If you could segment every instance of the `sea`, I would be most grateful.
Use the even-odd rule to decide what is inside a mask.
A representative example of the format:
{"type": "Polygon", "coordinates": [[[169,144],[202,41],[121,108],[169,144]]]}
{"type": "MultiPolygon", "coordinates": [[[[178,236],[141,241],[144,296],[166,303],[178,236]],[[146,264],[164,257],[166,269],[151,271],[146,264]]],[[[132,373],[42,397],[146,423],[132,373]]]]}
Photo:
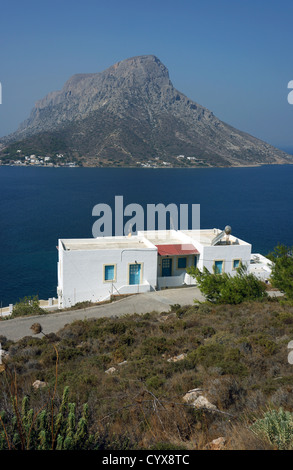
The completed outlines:
{"type": "Polygon", "coordinates": [[[124,207],[132,203],[138,204],[146,210],[147,204],[186,204],[191,205],[200,204],[200,228],[223,228],[227,225],[231,226],[233,235],[252,244],[252,252],[266,255],[280,243],[289,246],[293,246],[293,165],[266,165],[261,167],[184,169],[132,168],[72,168],[0,166],[0,306],[5,307],[27,296],[37,296],[41,299],[56,297],[58,252],[57,247],[59,238],[93,238],[93,223],[98,219],[92,213],[96,204],[107,204],[115,213],[115,196],[123,196],[124,207]]]}

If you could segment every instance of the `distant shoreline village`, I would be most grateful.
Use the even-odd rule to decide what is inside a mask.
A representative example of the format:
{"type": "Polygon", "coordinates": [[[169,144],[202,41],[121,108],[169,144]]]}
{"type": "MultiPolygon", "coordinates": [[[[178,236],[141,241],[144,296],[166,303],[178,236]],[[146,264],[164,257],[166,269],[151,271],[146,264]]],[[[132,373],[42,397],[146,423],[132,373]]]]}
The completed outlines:
{"type": "Polygon", "coordinates": [[[41,156],[33,154],[29,155],[21,156],[21,150],[16,150],[20,158],[10,161],[10,163],[4,163],[0,158],[0,165],[7,166],[33,166],[56,167],[77,167],[79,166],[76,162],[68,161],[64,154],[58,154],[53,158],[49,156],[41,156]]]}

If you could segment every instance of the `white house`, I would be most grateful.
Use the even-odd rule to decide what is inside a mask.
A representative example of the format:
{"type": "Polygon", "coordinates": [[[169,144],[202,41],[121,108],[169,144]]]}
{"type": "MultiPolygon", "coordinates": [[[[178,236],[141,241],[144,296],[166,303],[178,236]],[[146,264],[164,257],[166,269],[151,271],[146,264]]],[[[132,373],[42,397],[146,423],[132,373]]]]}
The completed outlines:
{"type": "Polygon", "coordinates": [[[201,270],[205,267],[212,273],[215,269],[221,273],[225,272],[233,275],[241,263],[262,280],[267,280],[270,275],[270,265],[268,260],[260,255],[251,253],[251,244],[232,236],[230,226],[223,231],[218,229],[198,230],[178,230],[138,231],[136,236],[127,236],[103,237],[87,239],[60,239],[58,245],[59,256],[58,265],[58,308],[66,308],[74,305],[78,302],[86,301],[99,302],[107,300],[113,295],[147,292],[153,290],[184,285],[195,284],[195,280],[187,274],[186,269],[191,266],[196,266],[201,270]]]}

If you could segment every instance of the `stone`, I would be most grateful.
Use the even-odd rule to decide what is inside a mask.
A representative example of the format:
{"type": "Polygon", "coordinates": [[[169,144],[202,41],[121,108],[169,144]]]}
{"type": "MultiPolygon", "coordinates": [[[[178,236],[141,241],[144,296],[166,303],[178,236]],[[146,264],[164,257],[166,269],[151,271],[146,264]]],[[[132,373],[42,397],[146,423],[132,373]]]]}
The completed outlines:
{"type": "Polygon", "coordinates": [[[188,391],[185,395],[184,394],[183,400],[188,403],[194,402],[202,393],[202,389],[198,388],[188,391]]]}
{"type": "Polygon", "coordinates": [[[193,402],[193,406],[196,408],[200,409],[204,408],[212,410],[216,410],[217,408],[217,407],[208,401],[206,397],[202,396],[200,396],[193,402]]]}
{"type": "Polygon", "coordinates": [[[121,366],[126,364],[127,362],[127,360],[126,360],[124,361],[123,361],[119,363],[118,362],[118,366],[121,366]]]}
{"type": "Polygon", "coordinates": [[[211,403],[210,403],[208,399],[202,395],[203,390],[199,388],[197,388],[189,391],[184,395],[183,400],[188,403],[193,405],[194,407],[199,409],[204,408],[212,410],[216,410],[217,408],[216,406],[211,403]]]}
{"type": "Polygon", "coordinates": [[[182,360],[186,357],[186,354],[184,353],[182,354],[181,354],[177,356],[172,357],[167,360],[167,362],[176,362],[182,360]]]}
{"type": "Polygon", "coordinates": [[[215,439],[206,445],[205,448],[207,450],[222,450],[225,448],[226,440],[224,437],[220,437],[216,439],[215,439]]]}
{"type": "Polygon", "coordinates": [[[114,374],[112,373],[116,372],[117,369],[114,367],[112,367],[105,371],[106,374],[114,374]]]}
{"type": "Polygon", "coordinates": [[[49,385],[46,382],[38,380],[36,380],[32,385],[34,389],[38,389],[43,388],[49,385]]]}

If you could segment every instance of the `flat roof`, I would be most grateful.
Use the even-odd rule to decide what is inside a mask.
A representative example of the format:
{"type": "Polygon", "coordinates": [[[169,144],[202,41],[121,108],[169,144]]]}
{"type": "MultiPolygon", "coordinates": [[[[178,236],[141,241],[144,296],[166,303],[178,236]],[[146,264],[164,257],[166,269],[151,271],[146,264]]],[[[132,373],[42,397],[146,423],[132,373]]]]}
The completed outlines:
{"type": "MultiPolygon", "coordinates": [[[[197,241],[201,244],[207,246],[218,246],[222,244],[220,243],[213,245],[213,241],[215,240],[217,236],[221,234],[223,231],[217,228],[212,229],[189,230],[180,230],[183,234],[197,241]]],[[[232,245],[234,244],[241,245],[248,245],[248,243],[231,234],[230,233],[229,238],[232,245]]],[[[225,233],[221,240],[225,242],[226,236],[225,233]]],[[[227,246],[225,243],[223,246],[227,246]]]]}
{"type": "MultiPolygon", "coordinates": [[[[213,229],[187,230],[159,230],[139,231],[137,235],[127,236],[113,236],[93,238],[83,239],[60,239],[65,250],[102,250],[109,249],[113,250],[130,249],[139,249],[143,248],[154,249],[159,246],[161,251],[164,245],[173,246],[178,245],[177,250],[181,250],[181,254],[183,249],[178,247],[188,244],[191,245],[196,242],[204,246],[213,246],[246,245],[250,245],[231,234],[229,236],[230,244],[226,245],[225,241],[226,235],[221,238],[222,230],[215,228],[213,229]]],[[[177,248],[172,248],[174,255],[177,248]]]]}
{"type": "Polygon", "coordinates": [[[147,244],[143,239],[133,236],[130,237],[104,237],[84,239],[62,239],[60,240],[63,246],[66,251],[77,250],[105,250],[109,249],[113,250],[130,249],[139,249],[144,248],[155,249],[147,244]]]}
{"type": "Polygon", "coordinates": [[[179,244],[177,245],[184,243],[184,241],[186,237],[182,237],[182,235],[180,235],[181,231],[169,230],[151,230],[149,231],[139,231],[139,235],[143,236],[145,238],[151,243],[156,246],[167,245],[171,245],[179,244]]]}

